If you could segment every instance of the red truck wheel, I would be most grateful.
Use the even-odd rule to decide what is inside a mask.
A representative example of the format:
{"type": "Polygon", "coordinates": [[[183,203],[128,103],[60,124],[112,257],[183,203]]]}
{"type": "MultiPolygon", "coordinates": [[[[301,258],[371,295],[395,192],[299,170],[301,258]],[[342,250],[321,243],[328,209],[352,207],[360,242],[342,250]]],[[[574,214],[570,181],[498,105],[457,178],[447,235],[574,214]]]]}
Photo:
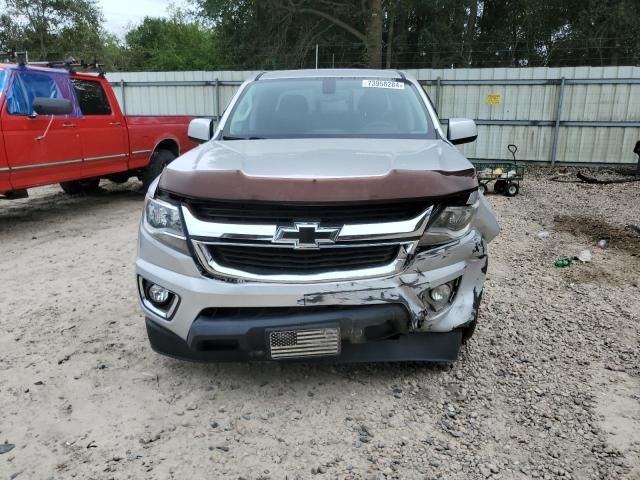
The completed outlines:
{"type": "Polygon", "coordinates": [[[176,155],[172,152],[168,150],[160,150],[153,154],[153,155],[148,166],[144,170],[141,177],[144,189],[146,190],[157,176],[161,174],[164,168],[176,158],[176,155]]]}
{"type": "Polygon", "coordinates": [[[98,192],[100,179],[98,178],[92,178],[90,179],[78,180],[60,183],[61,188],[67,195],[89,194],[98,192]]]}

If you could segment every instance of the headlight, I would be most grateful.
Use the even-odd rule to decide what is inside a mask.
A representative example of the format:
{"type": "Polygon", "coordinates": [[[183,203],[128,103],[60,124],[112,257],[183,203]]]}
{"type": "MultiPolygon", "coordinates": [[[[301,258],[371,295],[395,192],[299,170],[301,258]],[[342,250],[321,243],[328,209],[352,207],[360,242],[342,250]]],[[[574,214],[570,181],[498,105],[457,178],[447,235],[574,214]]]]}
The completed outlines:
{"type": "Polygon", "coordinates": [[[151,198],[147,195],[146,200],[143,220],[143,224],[147,232],[156,239],[166,245],[184,253],[188,253],[186,238],[183,227],[179,207],[161,200],[151,198]]]}
{"type": "Polygon", "coordinates": [[[448,206],[441,210],[434,222],[428,227],[419,243],[420,246],[427,246],[440,244],[452,241],[462,237],[469,231],[469,226],[474,215],[477,209],[478,203],[475,196],[469,199],[474,203],[470,205],[460,206],[448,206]]]}
{"type": "Polygon", "coordinates": [[[475,210],[473,206],[466,206],[464,207],[447,207],[441,212],[436,221],[432,224],[432,229],[443,229],[452,232],[458,232],[467,227],[472,217],[475,210]]]}
{"type": "Polygon", "coordinates": [[[166,233],[183,236],[183,231],[181,217],[177,206],[155,199],[148,198],[145,209],[146,219],[150,226],[157,230],[160,230],[166,233]]]}

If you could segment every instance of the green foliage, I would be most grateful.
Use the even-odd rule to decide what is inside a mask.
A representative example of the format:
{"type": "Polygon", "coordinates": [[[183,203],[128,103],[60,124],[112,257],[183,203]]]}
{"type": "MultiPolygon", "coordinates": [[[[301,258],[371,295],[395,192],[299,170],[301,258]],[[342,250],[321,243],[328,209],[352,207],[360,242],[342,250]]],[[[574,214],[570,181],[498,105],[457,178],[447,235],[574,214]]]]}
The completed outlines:
{"type": "Polygon", "coordinates": [[[176,10],[167,18],[147,17],[121,39],[104,31],[102,14],[95,0],[0,0],[0,51],[11,49],[29,50],[31,60],[73,57],[79,60],[102,59],[109,70],[181,70],[309,68],[315,66],[315,44],[319,45],[319,67],[352,67],[375,66],[403,68],[500,67],[583,65],[636,65],[640,63],[640,36],[633,34],[640,21],[640,4],[638,0],[429,0],[197,0],[189,11],[176,10]]]}
{"type": "Polygon", "coordinates": [[[549,54],[549,64],[554,66],[563,65],[640,65],[640,36],[636,33],[640,20],[640,2],[636,0],[570,0],[567,10],[567,25],[570,26],[554,44],[549,54]]]}
{"type": "Polygon", "coordinates": [[[201,22],[196,20],[190,20],[183,12],[178,12],[168,19],[146,17],[141,24],[127,33],[126,38],[126,52],[130,57],[131,64],[138,68],[150,71],[185,70],[211,70],[216,68],[216,52],[213,29],[205,28],[201,22]]]}
{"type": "Polygon", "coordinates": [[[404,68],[423,68],[582,65],[638,64],[640,60],[640,36],[634,35],[634,27],[640,23],[640,3],[636,0],[574,0],[541,2],[537,0],[383,0],[383,31],[375,31],[371,16],[372,8],[379,0],[199,0],[199,17],[207,18],[216,32],[216,42],[221,51],[220,61],[229,68],[242,69],[311,67],[315,64],[314,47],[316,43],[320,45],[320,66],[381,66],[404,68]],[[382,61],[372,62],[372,50],[383,51],[382,61]]]}
{"type": "Polygon", "coordinates": [[[101,50],[103,33],[101,25],[103,21],[102,12],[94,0],[0,0],[0,7],[4,13],[0,18],[0,50],[28,50],[31,60],[67,58],[72,55],[77,59],[91,59],[101,50]]]}

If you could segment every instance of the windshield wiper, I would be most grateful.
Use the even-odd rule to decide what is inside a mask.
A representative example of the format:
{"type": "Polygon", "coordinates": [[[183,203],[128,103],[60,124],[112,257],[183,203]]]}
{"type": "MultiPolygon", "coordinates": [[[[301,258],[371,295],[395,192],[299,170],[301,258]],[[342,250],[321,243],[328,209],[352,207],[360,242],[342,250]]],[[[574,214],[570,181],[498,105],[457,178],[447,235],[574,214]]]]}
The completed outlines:
{"type": "Polygon", "coordinates": [[[247,137],[233,136],[223,135],[221,140],[255,140],[264,139],[263,137],[259,137],[253,136],[247,137]]]}

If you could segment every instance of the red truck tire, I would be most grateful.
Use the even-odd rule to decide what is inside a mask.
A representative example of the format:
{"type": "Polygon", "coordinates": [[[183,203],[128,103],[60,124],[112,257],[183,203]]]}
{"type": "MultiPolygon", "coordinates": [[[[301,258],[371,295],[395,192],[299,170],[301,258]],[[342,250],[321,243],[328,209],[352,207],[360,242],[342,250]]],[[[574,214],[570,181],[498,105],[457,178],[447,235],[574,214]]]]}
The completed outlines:
{"type": "Polygon", "coordinates": [[[157,176],[161,174],[164,168],[176,158],[176,156],[171,150],[161,149],[155,152],[152,156],[149,165],[144,170],[141,177],[144,189],[146,190],[157,176]]]}

